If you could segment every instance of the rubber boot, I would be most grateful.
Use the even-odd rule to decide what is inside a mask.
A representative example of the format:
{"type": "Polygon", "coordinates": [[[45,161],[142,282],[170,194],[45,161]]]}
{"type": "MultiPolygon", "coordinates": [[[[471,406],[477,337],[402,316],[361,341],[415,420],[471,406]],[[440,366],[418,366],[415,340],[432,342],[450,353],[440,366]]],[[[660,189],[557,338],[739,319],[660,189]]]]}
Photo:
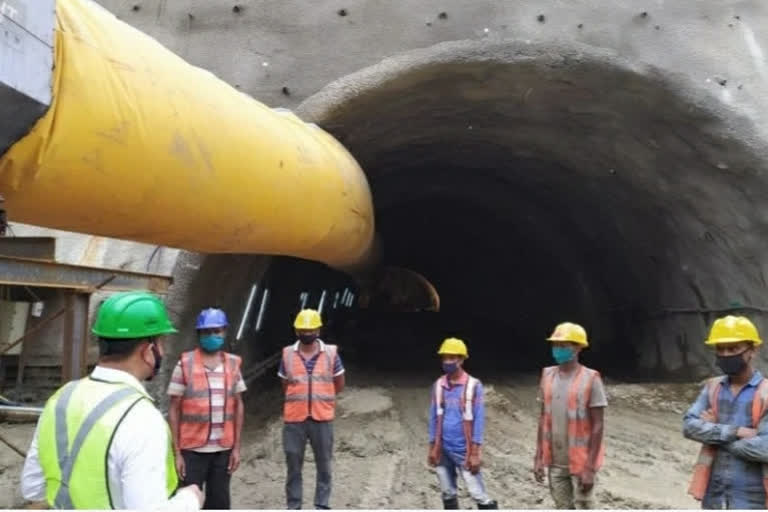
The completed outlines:
{"type": "Polygon", "coordinates": [[[498,509],[498,505],[497,501],[493,500],[492,500],[485,504],[478,504],[478,509],[498,509]]]}
{"type": "Polygon", "coordinates": [[[449,509],[459,509],[457,496],[449,499],[443,499],[444,509],[448,510],[449,509]]]}

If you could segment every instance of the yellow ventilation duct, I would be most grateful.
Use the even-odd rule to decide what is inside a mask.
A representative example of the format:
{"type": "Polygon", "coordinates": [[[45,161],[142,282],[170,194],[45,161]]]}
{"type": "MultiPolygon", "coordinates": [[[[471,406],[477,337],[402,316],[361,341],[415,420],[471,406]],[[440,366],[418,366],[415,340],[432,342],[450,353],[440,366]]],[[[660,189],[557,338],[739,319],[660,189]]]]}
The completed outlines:
{"type": "Polygon", "coordinates": [[[291,255],[341,266],[359,262],[371,246],[374,230],[372,201],[366,178],[353,157],[329,134],[287,112],[271,110],[203,70],[193,67],[146,35],[120,21],[90,0],[57,0],[53,101],[46,115],[0,158],[0,187],[10,219],[21,222],[207,252],[252,253],[291,255]]]}

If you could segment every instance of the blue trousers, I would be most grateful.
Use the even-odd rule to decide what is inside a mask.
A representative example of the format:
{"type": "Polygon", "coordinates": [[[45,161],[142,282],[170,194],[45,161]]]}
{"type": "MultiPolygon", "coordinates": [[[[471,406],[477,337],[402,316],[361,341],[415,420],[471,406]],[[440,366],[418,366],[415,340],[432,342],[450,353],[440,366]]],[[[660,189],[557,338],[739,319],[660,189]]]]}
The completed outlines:
{"type": "Polygon", "coordinates": [[[447,451],[443,449],[440,461],[436,469],[441,489],[443,501],[457,497],[457,479],[458,473],[460,473],[466,485],[470,496],[479,504],[487,504],[490,500],[486,492],[481,472],[473,474],[464,467],[466,452],[459,453],[447,451]]]}

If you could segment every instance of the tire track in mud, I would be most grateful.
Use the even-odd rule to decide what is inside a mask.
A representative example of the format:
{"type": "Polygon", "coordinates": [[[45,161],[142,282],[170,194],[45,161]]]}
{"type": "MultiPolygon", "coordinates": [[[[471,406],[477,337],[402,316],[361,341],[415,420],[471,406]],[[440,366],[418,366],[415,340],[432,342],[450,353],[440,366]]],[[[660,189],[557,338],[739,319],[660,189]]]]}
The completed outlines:
{"type": "MultiPolygon", "coordinates": [[[[609,406],[606,412],[606,463],[599,475],[596,500],[596,507],[623,508],[697,508],[699,504],[686,495],[686,490],[696,446],[683,439],[680,430],[681,416],[676,412],[664,408],[636,404],[633,395],[628,400],[623,393],[624,385],[608,384],[608,392],[616,391],[618,396],[609,396],[609,406]]],[[[487,462],[493,470],[493,477],[485,479],[489,489],[497,487],[505,496],[515,496],[513,504],[499,501],[501,505],[517,508],[549,508],[554,506],[546,486],[535,483],[531,473],[536,446],[536,432],[538,420],[537,388],[525,380],[521,385],[507,379],[496,386],[488,386],[486,441],[487,462]]],[[[639,390],[654,389],[650,383],[639,390]]]]}
{"type": "Polygon", "coordinates": [[[536,433],[538,420],[535,385],[524,384],[518,385],[506,380],[498,384],[486,383],[486,439],[484,449],[487,455],[486,464],[491,470],[486,478],[486,483],[493,498],[499,501],[500,507],[521,508],[550,508],[554,506],[547,486],[536,482],[532,474],[533,463],[536,447],[536,433]]]}
{"type": "MultiPolygon", "coordinates": [[[[392,448],[383,447],[385,454],[376,456],[371,462],[371,470],[361,493],[361,497],[356,506],[365,509],[389,508],[395,484],[395,479],[403,460],[403,452],[392,448]]],[[[396,444],[402,444],[406,438],[402,429],[403,422],[396,404],[394,400],[392,407],[388,412],[390,422],[380,423],[381,427],[389,429],[396,444]]],[[[376,425],[376,418],[372,423],[376,425]]]]}
{"type": "MultiPolygon", "coordinates": [[[[336,446],[334,455],[332,507],[340,508],[441,509],[442,505],[436,474],[426,465],[429,377],[410,375],[362,375],[343,393],[335,426],[336,446]]],[[[606,465],[599,475],[596,506],[602,508],[698,508],[698,504],[685,494],[697,446],[682,438],[680,409],[688,405],[689,395],[671,396],[663,384],[627,385],[608,383],[609,406],[606,412],[606,465]]],[[[483,449],[484,477],[490,496],[498,501],[502,508],[551,508],[553,504],[547,487],[534,481],[531,471],[535,449],[538,414],[536,376],[513,376],[484,380],[486,391],[486,429],[483,449]]],[[[258,394],[249,405],[243,437],[241,468],[232,477],[232,503],[235,508],[283,508],[285,504],[285,464],[282,446],[281,394],[277,390],[258,394]]],[[[15,453],[9,453],[1,461],[0,488],[6,491],[4,506],[21,506],[18,485],[22,462],[15,453]]],[[[312,508],[315,474],[312,453],[308,446],[304,470],[304,507],[312,508]]],[[[32,437],[33,424],[9,427],[21,446],[32,437]]],[[[460,506],[474,508],[460,480],[460,506]]],[[[691,384],[694,394],[699,386],[691,384]]]]}
{"type": "Polygon", "coordinates": [[[394,405],[399,416],[403,434],[402,457],[392,490],[392,498],[387,506],[399,509],[422,509],[443,508],[436,473],[426,463],[428,439],[427,429],[429,404],[429,382],[424,385],[411,385],[398,389],[393,395],[394,405]]]}

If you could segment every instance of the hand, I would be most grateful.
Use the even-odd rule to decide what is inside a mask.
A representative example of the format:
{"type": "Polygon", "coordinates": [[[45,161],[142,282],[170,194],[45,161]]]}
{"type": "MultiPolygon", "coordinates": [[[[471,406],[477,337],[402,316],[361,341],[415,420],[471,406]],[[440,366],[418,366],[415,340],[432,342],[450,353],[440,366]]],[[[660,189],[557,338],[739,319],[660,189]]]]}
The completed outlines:
{"type": "Polygon", "coordinates": [[[195,496],[198,502],[200,507],[202,507],[204,502],[204,496],[201,490],[196,483],[179,489],[179,492],[186,490],[192,492],[195,496]]]}
{"type": "Polygon", "coordinates": [[[475,475],[479,472],[481,464],[481,459],[479,454],[475,453],[471,453],[467,461],[467,468],[471,474],[475,475]]]}
{"type": "Polygon", "coordinates": [[[700,418],[702,420],[707,422],[714,423],[717,421],[716,415],[715,415],[713,410],[709,409],[701,413],[700,418]]]}
{"type": "Polygon", "coordinates": [[[739,427],[737,431],[737,437],[740,439],[750,439],[755,437],[758,435],[758,431],[755,429],[743,427],[739,427]]]}
{"type": "Polygon", "coordinates": [[[429,466],[434,467],[438,465],[440,459],[440,455],[437,448],[437,443],[430,445],[427,462],[428,462],[429,466]]]}
{"type": "Polygon", "coordinates": [[[595,475],[594,471],[586,468],[580,476],[580,482],[582,489],[584,493],[591,491],[594,486],[595,475]]]}
{"type": "Polygon", "coordinates": [[[231,476],[238,468],[241,460],[240,455],[239,449],[233,449],[230,454],[228,468],[228,472],[231,476]]]}
{"type": "Polygon", "coordinates": [[[537,460],[535,463],[533,471],[535,479],[538,483],[544,483],[544,479],[545,475],[544,469],[541,463],[537,460]]]}
{"type": "Polygon", "coordinates": [[[176,452],[175,457],[175,463],[177,474],[182,481],[186,478],[186,471],[184,458],[180,452],[176,452]]]}

